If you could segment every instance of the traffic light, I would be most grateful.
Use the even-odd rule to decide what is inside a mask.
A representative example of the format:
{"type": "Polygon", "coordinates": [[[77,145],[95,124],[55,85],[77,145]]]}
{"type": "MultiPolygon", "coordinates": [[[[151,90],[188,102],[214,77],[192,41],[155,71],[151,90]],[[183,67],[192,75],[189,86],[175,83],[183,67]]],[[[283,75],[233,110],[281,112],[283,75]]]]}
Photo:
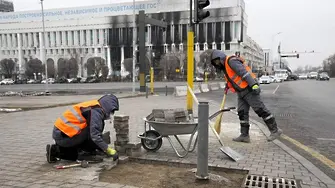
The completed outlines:
{"type": "Polygon", "coordinates": [[[194,0],[194,22],[197,23],[201,22],[204,19],[210,16],[210,12],[208,11],[204,11],[203,9],[208,6],[210,5],[210,4],[209,0],[194,0]]]}

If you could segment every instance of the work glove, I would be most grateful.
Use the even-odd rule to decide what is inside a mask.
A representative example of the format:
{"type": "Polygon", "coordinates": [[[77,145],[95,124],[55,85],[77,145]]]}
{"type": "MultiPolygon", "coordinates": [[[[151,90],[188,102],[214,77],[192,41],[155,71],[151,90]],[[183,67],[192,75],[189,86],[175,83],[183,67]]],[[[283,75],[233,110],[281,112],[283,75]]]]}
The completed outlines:
{"type": "Polygon", "coordinates": [[[113,161],[115,161],[119,158],[118,157],[117,151],[109,147],[108,147],[106,151],[106,155],[107,153],[108,157],[112,157],[113,159],[113,161]]]}
{"type": "Polygon", "coordinates": [[[252,86],[252,91],[255,95],[259,95],[261,93],[261,89],[260,89],[259,85],[256,84],[252,86]]]}

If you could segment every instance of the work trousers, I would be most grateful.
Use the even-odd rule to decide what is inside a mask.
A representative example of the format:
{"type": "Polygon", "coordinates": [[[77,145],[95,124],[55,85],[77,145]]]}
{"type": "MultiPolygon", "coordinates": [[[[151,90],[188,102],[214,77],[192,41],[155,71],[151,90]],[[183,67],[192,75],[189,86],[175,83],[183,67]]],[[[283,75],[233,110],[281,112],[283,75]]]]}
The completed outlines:
{"type": "Polygon", "coordinates": [[[272,117],[271,112],[267,109],[262,100],[260,94],[255,94],[254,92],[247,90],[243,91],[238,93],[238,110],[237,108],[239,118],[241,124],[249,124],[249,113],[250,107],[254,110],[257,115],[265,120],[266,120],[272,117]]]}

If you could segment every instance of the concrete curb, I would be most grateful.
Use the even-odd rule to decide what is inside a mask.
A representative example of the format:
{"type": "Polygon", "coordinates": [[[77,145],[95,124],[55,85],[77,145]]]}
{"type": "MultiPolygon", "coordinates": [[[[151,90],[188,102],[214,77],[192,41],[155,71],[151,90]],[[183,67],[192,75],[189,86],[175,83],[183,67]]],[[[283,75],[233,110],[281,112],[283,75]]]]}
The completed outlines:
{"type": "MultiPolygon", "coordinates": [[[[52,108],[66,106],[68,106],[76,104],[81,102],[83,101],[78,101],[74,102],[64,103],[59,104],[45,105],[34,107],[15,107],[15,109],[22,109],[22,110],[16,112],[21,112],[33,110],[37,110],[41,109],[52,108]]],[[[146,96],[146,94],[142,94],[141,92],[141,94],[125,96],[118,97],[118,99],[122,99],[133,98],[137,97],[146,96]]],[[[13,107],[8,107],[4,106],[4,107],[1,106],[0,108],[7,109],[13,109],[13,107]]],[[[9,113],[15,113],[13,112],[6,112],[9,113]]]]}
{"type": "MultiPolygon", "coordinates": [[[[331,187],[335,187],[335,181],[334,181],[328,176],[324,173],[317,167],[305,158],[287,146],[279,140],[278,139],[272,142],[289,154],[294,158],[303,166],[315,176],[322,182],[328,186],[329,188],[331,187]]],[[[250,122],[256,125],[263,133],[266,136],[270,134],[269,130],[265,127],[265,125],[261,123],[256,120],[252,119],[250,119],[250,122]]],[[[233,112],[236,113],[237,115],[237,112],[233,112]]]]}

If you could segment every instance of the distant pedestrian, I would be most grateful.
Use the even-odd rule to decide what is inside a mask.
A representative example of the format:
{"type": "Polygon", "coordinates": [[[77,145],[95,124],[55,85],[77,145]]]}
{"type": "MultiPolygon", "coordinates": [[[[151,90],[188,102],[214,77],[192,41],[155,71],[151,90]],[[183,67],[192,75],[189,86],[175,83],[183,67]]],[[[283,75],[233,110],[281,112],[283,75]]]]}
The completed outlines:
{"type": "Polygon", "coordinates": [[[97,162],[101,162],[104,157],[97,155],[98,151],[102,151],[115,160],[119,159],[116,151],[107,144],[103,137],[103,133],[105,125],[104,121],[110,119],[114,112],[119,110],[119,102],[116,96],[109,94],[99,99],[80,103],[73,106],[62,114],[55,122],[52,136],[56,144],[48,144],[46,147],[47,152],[46,156],[49,163],[55,162],[59,159],[72,160],[74,161],[79,160],[83,160],[97,162]]]}
{"type": "Polygon", "coordinates": [[[240,142],[250,142],[249,130],[250,126],[249,119],[249,112],[250,106],[254,110],[259,117],[263,118],[264,121],[271,133],[269,137],[268,136],[268,141],[272,141],[278,138],[282,134],[282,130],[278,128],[277,124],[274,117],[271,113],[266,107],[261,99],[260,94],[261,90],[255,76],[252,72],[249,66],[247,66],[242,58],[235,56],[228,56],[223,52],[219,50],[213,50],[211,57],[211,64],[218,69],[223,71],[225,75],[228,87],[232,92],[236,92],[238,97],[238,114],[240,121],[240,129],[241,133],[238,137],[233,139],[233,141],[240,142]]]}

